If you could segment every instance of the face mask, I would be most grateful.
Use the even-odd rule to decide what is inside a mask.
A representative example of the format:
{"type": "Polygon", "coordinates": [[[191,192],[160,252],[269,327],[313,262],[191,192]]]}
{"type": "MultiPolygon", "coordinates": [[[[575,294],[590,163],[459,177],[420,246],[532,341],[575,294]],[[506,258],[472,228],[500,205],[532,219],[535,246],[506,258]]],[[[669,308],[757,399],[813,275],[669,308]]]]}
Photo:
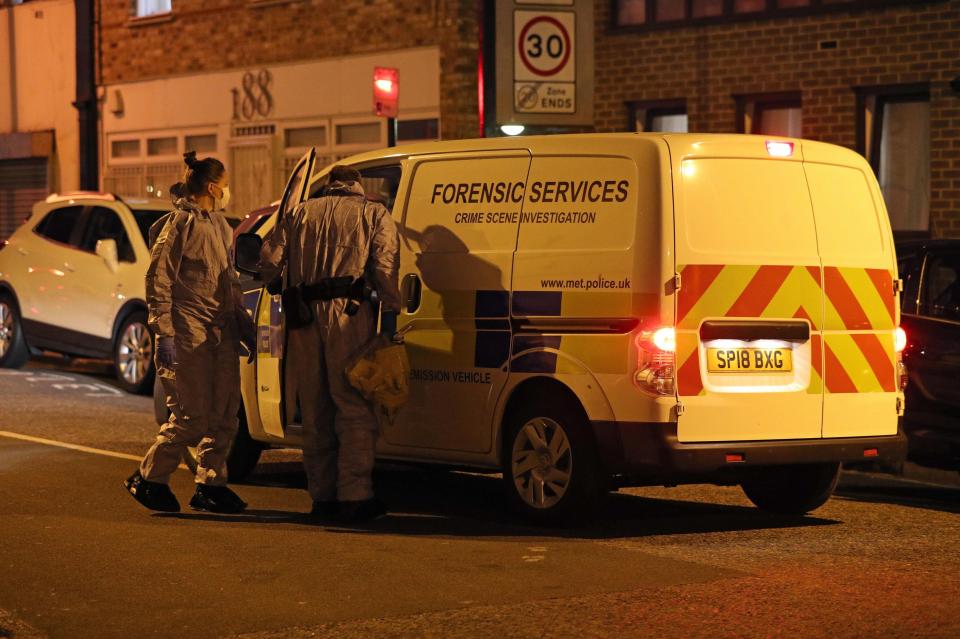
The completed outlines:
{"type": "Polygon", "coordinates": [[[230,192],[229,187],[224,187],[222,190],[221,197],[218,199],[215,198],[215,209],[220,210],[224,209],[228,206],[230,199],[230,192]]]}

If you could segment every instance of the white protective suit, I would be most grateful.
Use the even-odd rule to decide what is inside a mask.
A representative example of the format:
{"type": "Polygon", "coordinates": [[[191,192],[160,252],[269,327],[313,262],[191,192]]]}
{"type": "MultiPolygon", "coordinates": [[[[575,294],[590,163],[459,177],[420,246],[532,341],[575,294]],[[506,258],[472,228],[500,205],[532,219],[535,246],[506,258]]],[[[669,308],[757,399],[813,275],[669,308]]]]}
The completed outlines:
{"type": "MultiPolygon", "coordinates": [[[[375,306],[364,301],[355,316],[346,315],[347,299],[313,302],[315,321],[309,326],[287,331],[288,375],[295,375],[301,404],[304,439],[304,462],[310,494],[315,502],[362,501],[373,498],[372,473],[378,425],[371,405],[349,384],[344,371],[349,362],[376,333],[375,306]]],[[[286,269],[286,286],[312,284],[331,277],[363,276],[378,293],[383,311],[400,311],[400,295],[398,287],[399,241],[396,225],[384,205],[367,201],[360,183],[333,182],[323,197],[308,200],[279,222],[266,239],[260,256],[264,280],[268,281],[286,269]]]]}
{"type": "Polygon", "coordinates": [[[239,345],[240,323],[251,321],[243,308],[240,285],[231,257],[232,230],[222,214],[201,209],[191,200],[182,197],[175,202],[176,209],[151,227],[152,251],[146,281],[148,320],[156,338],[173,337],[176,348],[174,371],[156,366],[171,414],[143,461],[139,470],[147,481],[166,483],[178,466],[187,446],[199,446],[196,482],[222,486],[227,482],[226,456],[238,426],[238,412],[240,404],[239,345]]]}

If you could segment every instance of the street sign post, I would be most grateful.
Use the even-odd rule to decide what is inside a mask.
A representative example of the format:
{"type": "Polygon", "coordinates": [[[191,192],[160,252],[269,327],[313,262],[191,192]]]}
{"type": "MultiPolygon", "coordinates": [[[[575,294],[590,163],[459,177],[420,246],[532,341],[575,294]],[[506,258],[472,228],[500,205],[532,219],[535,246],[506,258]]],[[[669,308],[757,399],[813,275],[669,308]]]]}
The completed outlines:
{"type": "Polygon", "coordinates": [[[497,92],[496,111],[498,124],[561,126],[593,125],[593,4],[588,0],[498,0],[496,7],[497,40],[496,77],[497,92]]]}

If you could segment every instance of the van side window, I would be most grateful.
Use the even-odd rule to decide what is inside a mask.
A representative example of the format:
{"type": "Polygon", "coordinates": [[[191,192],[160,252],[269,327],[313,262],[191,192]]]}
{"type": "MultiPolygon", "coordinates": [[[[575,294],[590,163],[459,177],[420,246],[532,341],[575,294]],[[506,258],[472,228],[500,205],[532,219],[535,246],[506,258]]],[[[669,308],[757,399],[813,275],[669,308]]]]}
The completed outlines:
{"type": "Polygon", "coordinates": [[[960,255],[949,254],[931,255],[928,260],[926,268],[921,314],[929,317],[956,321],[960,321],[960,255]]]}
{"type": "Polygon", "coordinates": [[[83,206],[71,206],[52,211],[35,227],[35,232],[47,239],[66,245],[71,245],[75,229],[83,211],[83,206]]]}
{"type": "Polygon", "coordinates": [[[388,211],[392,212],[401,179],[401,167],[396,165],[360,169],[362,184],[367,200],[382,203],[388,211]]]}
{"type": "Polygon", "coordinates": [[[98,241],[111,239],[116,242],[119,260],[123,262],[134,262],[135,258],[133,248],[119,216],[113,210],[102,207],[94,207],[89,215],[80,246],[81,249],[90,252],[94,252],[98,241]]]}

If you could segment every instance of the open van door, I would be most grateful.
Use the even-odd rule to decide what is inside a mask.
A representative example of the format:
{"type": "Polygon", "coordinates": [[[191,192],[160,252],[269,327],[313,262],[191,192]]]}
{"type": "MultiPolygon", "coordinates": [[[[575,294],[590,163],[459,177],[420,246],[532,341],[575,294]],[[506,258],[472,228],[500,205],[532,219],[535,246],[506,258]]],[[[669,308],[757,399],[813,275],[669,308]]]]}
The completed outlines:
{"type": "MultiPolygon", "coordinates": [[[[263,288],[257,316],[258,334],[258,353],[256,369],[259,414],[265,433],[283,438],[286,422],[284,413],[285,407],[284,396],[295,397],[283,382],[283,362],[285,342],[279,295],[271,295],[263,288]]],[[[291,214],[304,199],[316,161],[316,151],[312,147],[297,163],[285,188],[278,210],[275,214],[274,224],[285,216],[291,214]]]]}
{"type": "Polygon", "coordinates": [[[715,137],[699,142],[667,136],[671,157],[674,189],[676,261],[676,351],[678,411],[678,438],[680,442],[707,442],[808,439],[821,437],[822,390],[820,340],[823,321],[823,301],[820,287],[821,271],[816,232],[799,144],[784,140],[772,148],[763,137],[745,136],[715,137]]]}

